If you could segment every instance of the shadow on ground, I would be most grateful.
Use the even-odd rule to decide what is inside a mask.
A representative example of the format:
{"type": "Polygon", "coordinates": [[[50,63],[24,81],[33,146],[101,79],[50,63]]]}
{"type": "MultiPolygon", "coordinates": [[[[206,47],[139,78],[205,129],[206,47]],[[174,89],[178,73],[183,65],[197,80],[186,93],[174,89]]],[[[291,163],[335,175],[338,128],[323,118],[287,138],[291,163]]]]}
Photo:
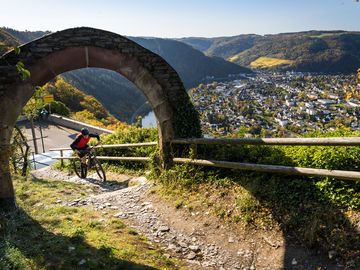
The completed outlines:
{"type": "Polygon", "coordinates": [[[97,249],[86,243],[81,235],[70,237],[59,234],[55,234],[48,231],[35,220],[30,217],[24,210],[20,209],[6,214],[0,214],[0,269],[84,269],[118,269],[141,270],[152,270],[157,268],[141,265],[128,261],[114,258],[111,253],[106,247],[97,249]],[[76,247],[76,252],[69,249],[69,247],[76,247]]]}
{"type": "Polygon", "coordinates": [[[277,175],[265,175],[253,174],[244,178],[253,179],[250,181],[239,180],[243,186],[254,195],[261,205],[271,209],[273,218],[281,225],[285,241],[284,268],[289,269],[327,269],[359,269],[360,263],[360,241],[359,234],[354,226],[343,213],[339,207],[326,200],[316,192],[315,181],[308,178],[294,177],[281,177],[277,175]]]}
{"type": "Polygon", "coordinates": [[[105,191],[109,192],[122,189],[127,188],[129,187],[129,183],[131,179],[132,178],[129,178],[120,182],[121,181],[107,179],[106,182],[103,181],[94,177],[90,176],[82,180],[88,181],[87,182],[100,187],[105,191]]]}
{"type": "MultiPolygon", "coordinates": [[[[272,216],[281,227],[285,240],[285,252],[283,265],[285,269],[323,269],[360,269],[360,239],[359,228],[352,224],[344,214],[345,209],[336,205],[326,198],[317,185],[330,182],[318,182],[322,179],[306,177],[263,173],[255,173],[225,169],[216,171],[220,178],[227,179],[239,184],[247,190],[260,202],[260,206],[270,209],[272,216]]],[[[293,161],[278,149],[262,147],[253,148],[247,147],[220,147],[216,148],[204,147],[197,153],[204,159],[224,160],[242,162],[294,166],[293,161]]],[[[332,181],[329,186],[334,188],[353,189],[355,194],[360,191],[360,186],[354,182],[344,182],[337,179],[325,181],[332,181]]],[[[209,173],[213,175],[214,169],[205,168],[209,173]]],[[[256,207],[251,212],[256,215],[256,207]]]]}
{"type": "MultiPolygon", "coordinates": [[[[79,182],[85,184],[91,184],[91,185],[99,187],[104,192],[111,192],[117,190],[123,189],[129,187],[129,184],[132,179],[132,177],[128,177],[125,179],[118,180],[110,176],[110,179],[107,179],[105,182],[97,177],[95,173],[91,173],[87,178],[83,178],[83,179],[79,178],[75,175],[74,174],[72,179],[75,181],[68,181],[71,182],[79,182]]],[[[32,173],[31,176],[34,181],[45,183],[48,181],[44,180],[43,176],[39,177],[35,174],[37,173],[32,173]]]]}

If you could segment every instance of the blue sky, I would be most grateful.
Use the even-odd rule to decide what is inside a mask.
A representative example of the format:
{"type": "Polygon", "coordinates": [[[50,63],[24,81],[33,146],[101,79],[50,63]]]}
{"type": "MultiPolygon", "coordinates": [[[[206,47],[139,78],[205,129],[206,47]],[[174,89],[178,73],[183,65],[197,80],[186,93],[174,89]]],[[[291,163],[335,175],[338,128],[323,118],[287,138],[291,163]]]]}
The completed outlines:
{"type": "Polygon", "coordinates": [[[360,3],[353,0],[202,0],[65,0],[52,1],[48,0],[0,0],[1,11],[0,26],[5,26],[20,30],[45,30],[56,31],[74,27],[85,26],[93,27],[110,31],[123,35],[139,36],[178,37],[200,36],[204,37],[227,36],[250,33],[265,34],[311,30],[345,30],[360,31],[360,3]]]}

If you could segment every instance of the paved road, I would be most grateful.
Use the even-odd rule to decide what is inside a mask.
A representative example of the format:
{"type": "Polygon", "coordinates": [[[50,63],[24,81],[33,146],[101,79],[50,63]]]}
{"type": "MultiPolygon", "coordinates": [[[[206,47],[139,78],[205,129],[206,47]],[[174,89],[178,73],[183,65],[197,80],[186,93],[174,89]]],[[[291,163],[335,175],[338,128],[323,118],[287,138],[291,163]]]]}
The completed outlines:
{"type": "MultiPolygon", "coordinates": [[[[48,166],[52,164],[57,161],[52,157],[58,157],[60,156],[59,152],[55,152],[53,151],[51,152],[47,152],[39,154],[35,154],[31,156],[30,163],[31,168],[36,170],[41,169],[48,166]],[[35,163],[34,161],[35,159],[35,163]]],[[[63,152],[63,156],[68,157],[72,155],[73,151],[71,150],[67,151],[65,151],[63,152]]]]}
{"type": "MultiPolygon", "coordinates": [[[[75,138],[79,131],[74,130],[60,126],[47,123],[48,122],[35,122],[35,133],[37,138],[41,138],[40,129],[40,125],[41,127],[44,138],[44,147],[45,151],[43,151],[42,143],[40,139],[37,140],[38,149],[39,153],[48,152],[50,148],[68,147],[75,138]]],[[[29,142],[28,142],[32,152],[34,152],[34,145],[32,141],[32,135],[29,121],[25,121],[20,123],[20,127],[25,128],[25,136],[28,138],[29,142]]]]}
{"type": "MultiPolygon", "coordinates": [[[[51,124],[46,122],[35,122],[35,133],[37,138],[41,138],[40,128],[41,126],[43,137],[44,145],[43,147],[41,139],[38,139],[37,142],[38,150],[39,154],[33,154],[36,162],[36,170],[52,164],[55,160],[50,157],[60,156],[59,152],[50,152],[49,149],[53,148],[68,147],[75,138],[79,131],[74,130],[60,126],[51,124]]],[[[28,143],[30,147],[30,152],[35,152],[34,148],[34,144],[32,140],[32,134],[29,121],[24,121],[18,124],[23,130],[25,135],[28,139],[28,143]]],[[[63,154],[67,156],[71,155],[72,151],[69,151],[63,154]]],[[[31,166],[34,168],[34,165],[31,166]]]]}

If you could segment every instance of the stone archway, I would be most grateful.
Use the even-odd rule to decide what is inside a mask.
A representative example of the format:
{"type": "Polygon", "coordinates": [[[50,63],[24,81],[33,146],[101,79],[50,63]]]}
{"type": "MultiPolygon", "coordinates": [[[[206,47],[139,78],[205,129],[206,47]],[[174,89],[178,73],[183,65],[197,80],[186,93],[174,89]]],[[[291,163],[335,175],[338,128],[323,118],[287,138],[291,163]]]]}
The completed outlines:
{"type": "Polygon", "coordinates": [[[165,165],[170,156],[170,141],[174,138],[199,137],[201,134],[198,116],[177,73],[164,59],[125,37],[106,31],[90,28],[82,27],[60,31],[28,43],[20,47],[20,55],[12,51],[0,58],[0,208],[15,205],[15,198],[9,168],[10,149],[9,144],[14,125],[23,107],[33,94],[36,86],[41,86],[57,75],[67,71],[89,67],[98,67],[112,70],[117,72],[133,82],[144,94],[147,98],[158,120],[159,142],[163,160],[165,165]],[[16,68],[17,61],[22,61],[31,74],[30,78],[22,82],[16,68]]]}

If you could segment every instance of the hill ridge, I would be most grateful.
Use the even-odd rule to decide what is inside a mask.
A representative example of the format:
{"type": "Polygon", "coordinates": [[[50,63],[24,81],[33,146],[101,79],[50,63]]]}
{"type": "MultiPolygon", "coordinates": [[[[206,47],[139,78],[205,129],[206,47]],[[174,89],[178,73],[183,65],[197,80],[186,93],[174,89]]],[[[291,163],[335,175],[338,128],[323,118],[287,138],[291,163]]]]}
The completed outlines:
{"type": "Polygon", "coordinates": [[[227,59],[236,59],[235,63],[243,66],[250,67],[252,62],[262,57],[269,57],[289,60],[294,61],[294,64],[289,66],[282,66],[280,70],[289,70],[315,72],[334,73],[353,73],[360,65],[360,31],[331,30],[322,31],[316,30],[310,30],[308,31],[261,35],[251,34],[232,36],[231,37],[202,39],[190,38],[178,39],[202,51],[207,55],[212,56],[218,56],[227,59]],[[199,46],[204,42],[208,45],[204,47],[199,46]]]}

